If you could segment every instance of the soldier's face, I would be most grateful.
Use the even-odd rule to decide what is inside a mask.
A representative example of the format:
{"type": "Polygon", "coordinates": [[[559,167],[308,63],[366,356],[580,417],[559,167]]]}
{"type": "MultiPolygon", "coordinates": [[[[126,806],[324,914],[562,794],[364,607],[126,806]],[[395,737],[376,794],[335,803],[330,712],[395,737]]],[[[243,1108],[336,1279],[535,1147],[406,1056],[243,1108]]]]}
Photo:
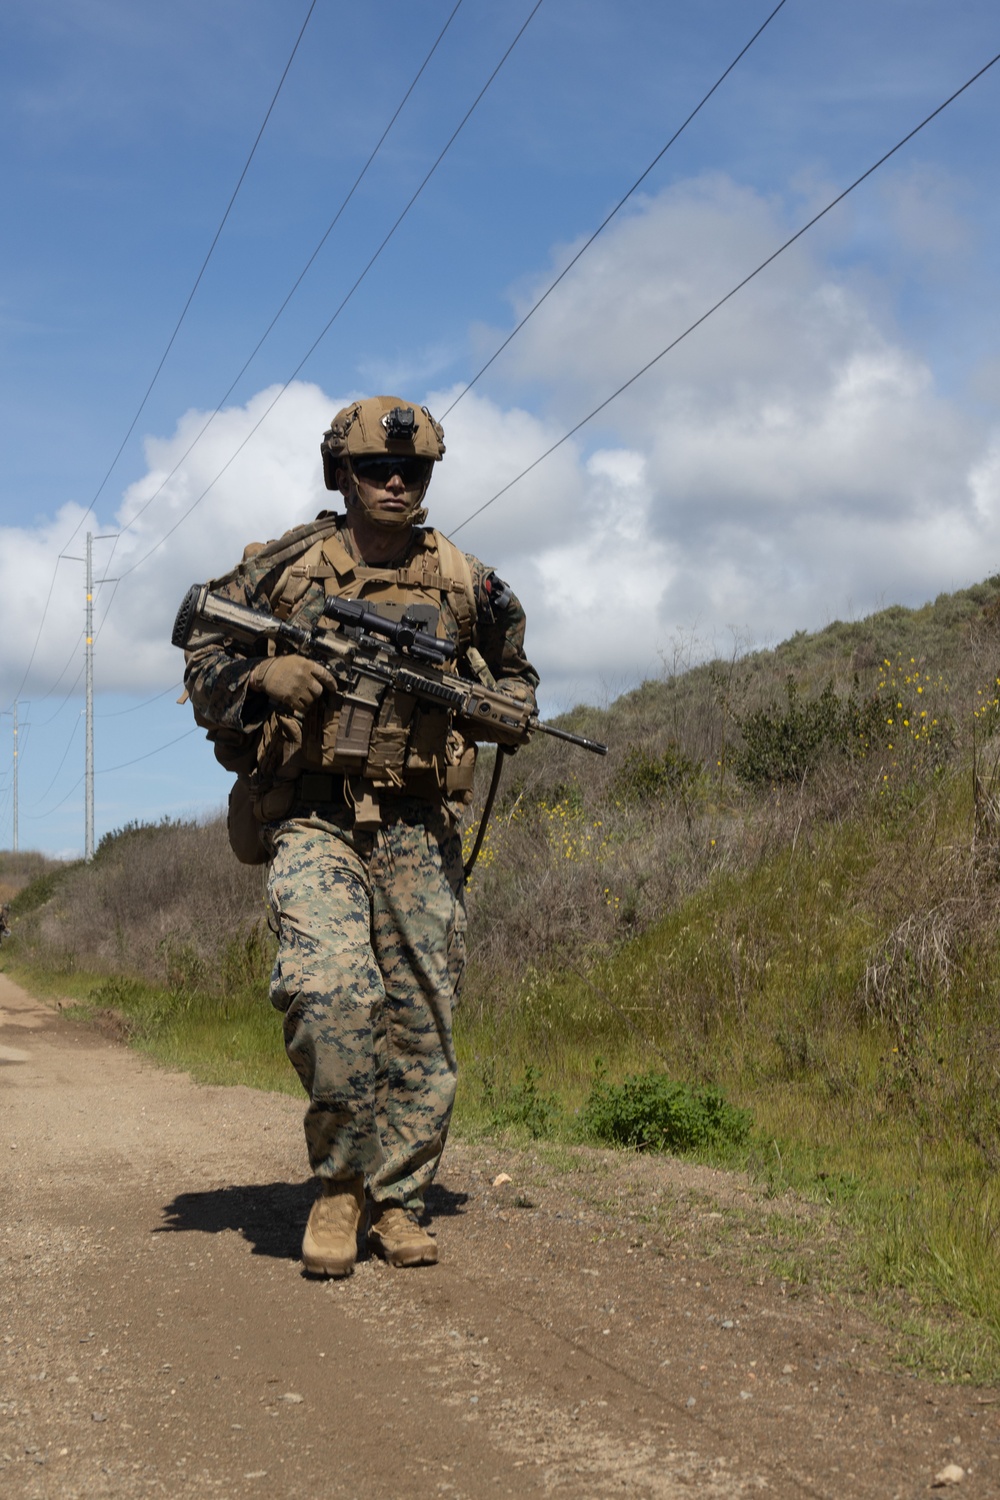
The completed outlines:
{"type": "Polygon", "coordinates": [[[428,474],[428,467],[423,460],[402,459],[397,462],[380,458],[372,460],[357,459],[353,475],[343,468],[337,471],[338,486],[348,505],[358,503],[375,525],[389,528],[407,526],[420,506],[428,474]]]}

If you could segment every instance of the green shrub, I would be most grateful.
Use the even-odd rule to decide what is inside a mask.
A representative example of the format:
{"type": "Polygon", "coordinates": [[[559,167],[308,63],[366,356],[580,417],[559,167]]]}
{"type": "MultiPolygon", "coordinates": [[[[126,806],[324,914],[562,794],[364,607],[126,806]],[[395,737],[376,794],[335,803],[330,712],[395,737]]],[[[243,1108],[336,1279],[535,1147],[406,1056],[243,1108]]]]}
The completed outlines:
{"type": "Polygon", "coordinates": [[[47,904],[53,897],[59,887],[70,873],[80,867],[80,862],[64,864],[49,870],[33,879],[19,891],[10,903],[10,912],[12,916],[23,917],[47,904]]]}
{"type": "Polygon", "coordinates": [[[613,782],[613,792],[625,802],[642,802],[663,801],[674,795],[685,796],[695,788],[703,772],[702,764],[687,754],[675,740],[671,739],[663,752],[657,755],[645,746],[635,746],[628,749],[613,782]]]}
{"type": "Polygon", "coordinates": [[[746,1143],[753,1123],[750,1112],[731,1105],[718,1088],[677,1082],[654,1070],[641,1075],[628,1075],[621,1084],[609,1083],[598,1073],[580,1118],[583,1130],[593,1140],[643,1151],[687,1151],[700,1148],[733,1148],[746,1143]]]}
{"type": "Polygon", "coordinates": [[[846,726],[844,706],[830,681],[816,699],[802,701],[795,678],[790,673],[786,680],[786,704],[772,703],[736,720],[743,742],[732,754],[733,767],[739,780],[749,787],[801,780],[831,748],[844,748],[846,726]]]}
{"type": "Polygon", "coordinates": [[[739,780],[750,789],[800,781],[830,755],[860,760],[877,751],[891,752],[906,743],[912,761],[914,753],[933,766],[940,766],[946,756],[951,727],[947,720],[930,719],[920,705],[924,686],[915,686],[921,674],[915,671],[901,683],[902,669],[885,664],[885,676],[871,693],[861,696],[857,676],[852,691],[840,697],[831,681],[813,699],[802,699],[794,676],[786,676],[784,704],[775,701],[736,719],[742,742],[732,753],[732,765],[739,780]]]}
{"type": "Polygon", "coordinates": [[[492,1065],[484,1069],[483,1084],[484,1102],[487,1108],[487,1124],[490,1131],[495,1132],[510,1128],[525,1130],[535,1140],[550,1134],[561,1111],[556,1095],[541,1093],[539,1087],[540,1071],[530,1063],[525,1068],[521,1082],[508,1085],[498,1084],[492,1065]]]}

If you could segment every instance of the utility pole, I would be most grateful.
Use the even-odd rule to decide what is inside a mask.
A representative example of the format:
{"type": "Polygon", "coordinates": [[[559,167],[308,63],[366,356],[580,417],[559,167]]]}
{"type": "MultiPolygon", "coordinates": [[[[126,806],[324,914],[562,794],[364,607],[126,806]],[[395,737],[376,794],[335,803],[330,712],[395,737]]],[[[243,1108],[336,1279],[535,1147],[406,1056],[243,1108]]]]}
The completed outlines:
{"type": "Polygon", "coordinates": [[[12,716],[13,726],[12,792],[12,851],[17,853],[19,846],[18,807],[18,736],[19,732],[18,713],[19,703],[15,700],[12,710],[6,710],[0,711],[5,717],[9,712],[12,716]]]}
{"type": "Polygon", "coordinates": [[[12,851],[17,854],[19,847],[18,798],[18,704],[15,700],[13,708],[13,764],[12,787],[13,814],[12,821],[12,851]]]}
{"type": "Polygon", "coordinates": [[[92,534],[89,530],[86,534],[86,628],[85,633],[86,731],[85,778],[85,861],[90,862],[94,855],[94,755],[93,732],[93,595],[92,534]]]}
{"type": "MultiPolygon", "coordinates": [[[[93,683],[93,652],[94,642],[93,619],[93,584],[92,545],[94,540],[111,539],[117,534],[104,534],[95,538],[89,530],[86,534],[86,551],[84,559],[67,554],[60,554],[73,560],[86,562],[85,681],[86,685],[85,734],[86,741],[85,760],[85,845],[84,858],[88,863],[94,858],[94,792],[93,683]]],[[[101,578],[101,582],[114,581],[101,578]]]]}

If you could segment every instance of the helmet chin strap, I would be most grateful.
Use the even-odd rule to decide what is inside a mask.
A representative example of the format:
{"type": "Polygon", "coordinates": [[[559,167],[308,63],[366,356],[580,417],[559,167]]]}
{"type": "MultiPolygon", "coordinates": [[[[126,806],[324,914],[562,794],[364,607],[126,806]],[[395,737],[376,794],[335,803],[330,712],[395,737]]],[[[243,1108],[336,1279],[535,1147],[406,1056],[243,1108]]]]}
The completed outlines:
{"type": "Polygon", "coordinates": [[[422,525],[427,518],[427,510],[423,508],[422,503],[430,482],[430,474],[425,480],[418,494],[414,495],[406,510],[396,515],[386,516],[378,515],[362,495],[361,488],[349,459],[345,457],[340,467],[346,468],[350,477],[350,491],[345,497],[346,506],[357,505],[363,510],[370,524],[378,529],[388,531],[398,531],[409,527],[422,525]]]}

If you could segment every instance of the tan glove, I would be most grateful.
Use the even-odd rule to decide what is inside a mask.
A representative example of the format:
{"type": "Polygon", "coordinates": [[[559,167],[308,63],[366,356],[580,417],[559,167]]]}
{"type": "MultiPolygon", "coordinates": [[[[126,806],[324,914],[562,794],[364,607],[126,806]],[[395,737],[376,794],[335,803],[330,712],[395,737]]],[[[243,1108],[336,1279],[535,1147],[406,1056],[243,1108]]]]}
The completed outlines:
{"type": "Polygon", "coordinates": [[[272,701],[295,712],[303,712],[320,698],[326,689],[335,687],[336,683],[328,671],[318,663],[296,655],[286,655],[266,659],[253,669],[250,679],[252,689],[265,693],[272,701]]]}

